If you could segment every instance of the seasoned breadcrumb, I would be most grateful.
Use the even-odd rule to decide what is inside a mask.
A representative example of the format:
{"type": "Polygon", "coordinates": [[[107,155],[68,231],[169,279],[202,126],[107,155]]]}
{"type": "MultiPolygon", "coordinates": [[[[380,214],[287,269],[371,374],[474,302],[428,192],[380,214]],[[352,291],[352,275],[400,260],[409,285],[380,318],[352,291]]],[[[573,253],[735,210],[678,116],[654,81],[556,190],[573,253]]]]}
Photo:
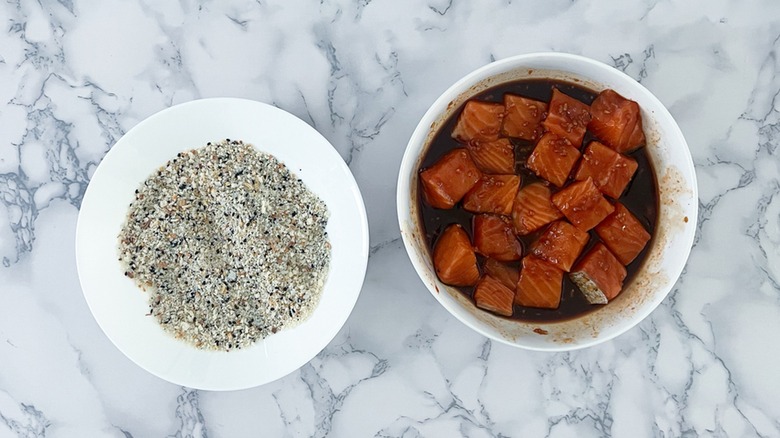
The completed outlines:
{"type": "Polygon", "coordinates": [[[119,260],[124,264],[125,274],[149,293],[150,312],[167,332],[202,349],[227,350],[243,348],[277,331],[293,326],[308,318],[318,303],[329,270],[330,246],[326,230],[328,211],[325,203],[314,194],[283,163],[243,142],[226,140],[179,154],[151,175],[138,189],[119,237],[119,260]]]}

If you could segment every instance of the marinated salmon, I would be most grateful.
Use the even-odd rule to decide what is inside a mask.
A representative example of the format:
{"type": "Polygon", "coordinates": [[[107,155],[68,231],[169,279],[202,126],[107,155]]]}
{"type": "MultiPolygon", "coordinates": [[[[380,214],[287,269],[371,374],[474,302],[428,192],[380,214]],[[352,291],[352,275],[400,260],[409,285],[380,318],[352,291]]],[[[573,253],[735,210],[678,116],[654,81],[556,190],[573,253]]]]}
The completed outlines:
{"type": "Polygon", "coordinates": [[[615,209],[613,213],[596,226],[595,230],[603,242],[623,265],[629,265],[639,254],[644,248],[651,237],[639,220],[621,203],[617,202],[614,205],[615,209]]]}
{"type": "Polygon", "coordinates": [[[489,141],[493,141],[498,139],[504,115],[504,106],[500,104],[470,100],[465,105],[452,132],[452,137],[464,143],[489,141]]]}
{"type": "Polygon", "coordinates": [[[585,179],[587,180],[575,182],[551,196],[552,202],[574,226],[583,231],[587,231],[594,227],[610,214],[614,211],[614,207],[605,199],[593,182],[591,178],[585,179]]]}
{"type": "Polygon", "coordinates": [[[531,247],[531,251],[535,256],[556,266],[565,272],[569,272],[572,266],[583,250],[589,239],[588,233],[578,229],[566,221],[557,221],[550,224],[531,247]]]}
{"type": "Polygon", "coordinates": [[[547,103],[511,94],[504,94],[504,105],[505,111],[501,133],[505,136],[518,138],[531,141],[538,139],[543,134],[543,129],[541,123],[545,118],[547,114],[547,103]]]}
{"type": "Polygon", "coordinates": [[[563,276],[564,272],[555,266],[530,254],[522,259],[522,266],[515,296],[515,304],[528,307],[555,309],[560,305],[563,276]]]}
{"type": "Polygon", "coordinates": [[[472,159],[476,165],[483,173],[490,174],[513,174],[515,164],[514,147],[508,139],[503,138],[494,141],[478,142],[471,142],[466,145],[472,159]]]}
{"type": "Polygon", "coordinates": [[[564,138],[551,133],[546,133],[540,139],[527,161],[526,166],[537,175],[555,185],[559,187],[563,186],[581,154],[569,141],[564,138]]]}
{"type": "Polygon", "coordinates": [[[435,243],[433,255],[434,268],[439,278],[443,283],[455,286],[473,286],[478,280],[480,275],[477,263],[477,259],[466,232],[460,225],[454,224],[447,227],[435,243]]]}
{"type": "Polygon", "coordinates": [[[509,288],[500,281],[488,275],[486,275],[478,282],[473,295],[477,307],[478,307],[503,316],[511,316],[513,312],[513,305],[515,294],[515,287],[509,288]]]}
{"type": "Polygon", "coordinates": [[[452,208],[477,182],[481,178],[481,173],[471,159],[466,149],[460,148],[450,151],[429,168],[421,172],[420,177],[422,185],[424,200],[434,208],[447,209],[452,208]]]}
{"type": "Polygon", "coordinates": [[[592,178],[594,183],[602,193],[614,199],[619,198],[626,189],[638,167],[637,162],[631,158],[619,153],[612,149],[594,140],[586,148],[574,178],[579,181],[592,178]]]}
{"type": "Polygon", "coordinates": [[[499,261],[506,261],[519,260],[522,253],[522,245],[516,238],[513,231],[511,223],[507,218],[501,216],[484,214],[474,215],[473,224],[474,245],[479,253],[487,257],[493,258],[499,261]]]}
{"type": "Polygon", "coordinates": [[[553,88],[552,98],[549,104],[548,114],[543,123],[545,130],[566,139],[573,145],[579,149],[591,118],[590,107],[584,103],[565,94],[556,88],[553,88]]]}
{"type": "Polygon", "coordinates": [[[563,217],[563,215],[551,201],[551,191],[544,183],[533,183],[519,190],[513,204],[512,215],[513,224],[515,231],[518,235],[527,235],[537,230],[547,224],[563,217]]]}
{"type": "Polygon", "coordinates": [[[490,276],[499,281],[507,287],[513,290],[515,289],[519,278],[519,271],[517,268],[513,268],[503,263],[491,258],[486,258],[486,259],[483,265],[483,270],[485,274],[490,276]]]}
{"type": "Polygon", "coordinates": [[[570,277],[591,304],[605,304],[617,296],[621,291],[623,282],[627,273],[625,268],[620,262],[609,250],[605,245],[600,242],[592,247],[572,270],[570,277]]]}
{"type": "Polygon", "coordinates": [[[520,177],[516,175],[484,175],[477,183],[463,198],[463,208],[468,211],[476,213],[491,213],[505,215],[511,215],[513,203],[520,184],[520,177]]]}
{"type": "Polygon", "coordinates": [[[592,103],[591,108],[592,118],[587,126],[592,133],[604,143],[618,152],[627,153],[645,144],[645,138],[639,105],[635,102],[627,99],[611,89],[607,89],[601,92],[592,103]]]}
{"type": "MultiPolygon", "coordinates": [[[[435,272],[463,295],[456,298],[471,300],[472,310],[532,323],[553,323],[578,317],[596,308],[589,301],[607,303],[642,270],[659,216],[659,194],[650,147],[621,152],[621,148],[632,148],[637,138],[632,139],[642,116],[630,101],[613,92],[598,93],[577,83],[541,78],[504,83],[478,91],[470,98],[451,103],[447,110],[452,118],[432,125],[420,160],[416,204],[420,227],[417,236],[428,244],[435,272]],[[456,148],[467,153],[447,157],[456,148]]],[[[615,305],[634,305],[627,293],[615,305]]]]}

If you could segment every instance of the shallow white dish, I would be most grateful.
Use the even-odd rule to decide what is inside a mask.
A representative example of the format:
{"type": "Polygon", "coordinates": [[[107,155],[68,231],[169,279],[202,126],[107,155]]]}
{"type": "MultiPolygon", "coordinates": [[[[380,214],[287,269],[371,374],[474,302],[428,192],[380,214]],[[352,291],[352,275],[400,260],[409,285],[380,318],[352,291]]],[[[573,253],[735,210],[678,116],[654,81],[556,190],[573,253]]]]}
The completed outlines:
{"type": "Polygon", "coordinates": [[[281,378],[309,361],[329,343],[345,323],[355,304],[363,283],[368,257],[368,227],[364,204],[356,182],[345,163],[329,142],[305,122],[278,108],[254,101],[231,98],[217,98],[192,101],[166,109],[141,122],[122,137],[107,154],[96,170],[83,199],[77,226],[76,244],[77,266],[84,296],[97,322],[108,337],[127,357],[152,374],[174,383],[192,388],[212,390],[232,390],[253,387],[281,378]],[[277,157],[327,204],[330,214],[327,230],[332,247],[330,272],[319,305],[308,320],[294,328],[281,331],[243,350],[224,352],[200,350],[172,337],[161,328],[154,317],[148,316],[147,294],[139,289],[132,280],[124,276],[117,255],[117,238],[136,188],[156,169],[181,152],[226,138],[241,140],[277,157]]]}
{"type": "Polygon", "coordinates": [[[604,64],[581,56],[553,52],[521,55],[497,61],[477,69],[454,84],[437,99],[425,114],[410,138],[401,165],[397,188],[397,213],[402,236],[408,254],[418,274],[429,290],[444,308],[475,331],[503,343],[533,350],[560,351],[588,347],[618,336],[637,324],[654,310],[671,290],[685,265],[693,243],[697,220],[698,200],[696,178],[692,159],[683,135],[669,112],[651,92],[622,72],[604,64]],[[469,298],[439,281],[434,271],[417,210],[418,194],[418,170],[430,142],[435,134],[465,101],[485,90],[505,83],[525,79],[557,79],[575,83],[598,92],[609,87],[640,105],[648,145],[647,149],[658,185],[659,203],[658,218],[650,249],[643,265],[621,294],[606,306],[578,318],[556,323],[521,322],[498,317],[477,308],[469,298]]]}

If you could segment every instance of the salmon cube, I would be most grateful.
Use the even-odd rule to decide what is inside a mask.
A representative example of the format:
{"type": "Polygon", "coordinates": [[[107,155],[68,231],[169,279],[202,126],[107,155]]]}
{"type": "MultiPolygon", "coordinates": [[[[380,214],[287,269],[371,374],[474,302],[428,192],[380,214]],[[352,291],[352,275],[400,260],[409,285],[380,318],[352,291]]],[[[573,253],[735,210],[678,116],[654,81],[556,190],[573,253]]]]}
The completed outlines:
{"type": "Polygon", "coordinates": [[[484,175],[477,183],[463,198],[463,208],[468,211],[476,213],[491,213],[505,215],[511,215],[513,203],[520,184],[520,177],[516,175],[484,175]]]}
{"type": "Polygon", "coordinates": [[[547,103],[511,94],[504,94],[504,105],[505,111],[501,133],[505,136],[518,138],[531,141],[538,139],[543,134],[543,129],[541,123],[545,118],[547,114],[547,103]]]}
{"type": "Polygon", "coordinates": [[[420,177],[425,201],[434,208],[447,209],[452,208],[477,182],[481,178],[481,173],[475,165],[464,148],[458,148],[447,153],[432,166],[421,172],[420,177]]]}
{"type": "Polygon", "coordinates": [[[513,268],[492,258],[487,258],[484,263],[483,268],[484,274],[490,276],[499,281],[511,290],[515,290],[519,277],[519,271],[517,268],[513,268]]]}
{"type": "Polygon", "coordinates": [[[587,231],[594,227],[610,214],[614,211],[614,207],[605,199],[590,177],[585,180],[572,183],[567,187],[552,195],[552,202],[574,226],[583,231],[587,231]]]}
{"type": "Polygon", "coordinates": [[[586,104],[565,94],[556,88],[553,88],[552,98],[549,104],[548,114],[543,123],[544,129],[566,139],[573,145],[579,149],[591,118],[590,107],[586,104]]]}
{"type": "Polygon", "coordinates": [[[515,304],[527,307],[554,309],[558,308],[561,298],[563,276],[564,272],[555,266],[530,254],[522,260],[522,266],[515,296],[515,304]]]}
{"type": "Polygon", "coordinates": [[[579,181],[592,178],[594,183],[602,193],[614,199],[619,198],[631,180],[638,167],[637,162],[633,159],[621,154],[598,142],[592,141],[586,148],[574,178],[579,181]]]}
{"type": "Polygon", "coordinates": [[[475,141],[479,142],[484,141],[493,141],[498,139],[504,115],[504,106],[501,104],[484,102],[473,100],[469,100],[465,105],[452,132],[452,137],[464,143],[475,141]]]}
{"type": "Polygon", "coordinates": [[[517,239],[514,234],[511,223],[506,217],[493,215],[482,214],[474,216],[473,227],[474,245],[479,253],[487,257],[493,258],[499,261],[506,261],[519,260],[522,253],[522,245],[517,239]]]}
{"type": "Polygon", "coordinates": [[[549,226],[531,247],[531,251],[535,256],[556,266],[565,272],[569,272],[572,266],[583,250],[589,239],[588,233],[578,229],[566,221],[556,221],[549,226]]]}
{"type": "Polygon", "coordinates": [[[471,142],[467,144],[467,148],[473,161],[476,165],[483,173],[492,174],[510,174],[514,173],[515,160],[514,151],[514,147],[507,138],[502,138],[494,141],[482,142],[471,142]]]}
{"type": "Polygon", "coordinates": [[[612,252],[620,262],[626,265],[630,264],[639,254],[644,248],[651,237],[639,220],[621,203],[616,202],[614,206],[616,210],[596,227],[595,231],[604,243],[612,252]]]}
{"type": "Polygon", "coordinates": [[[635,102],[627,99],[611,89],[607,89],[599,94],[591,105],[592,118],[589,123],[588,127],[595,136],[608,146],[620,153],[627,153],[645,144],[646,140],[644,134],[641,114],[639,105],[635,102]]]}
{"type": "Polygon", "coordinates": [[[480,275],[477,263],[476,255],[465,230],[459,224],[452,224],[447,227],[435,243],[433,258],[435,271],[442,282],[453,286],[473,286],[478,280],[480,275]]]}
{"type": "Polygon", "coordinates": [[[509,288],[500,281],[487,275],[480,280],[475,289],[473,296],[477,307],[504,316],[511,316],[513,312],[513,305],[515,294],[515,287],[509,288]]]}
{"type": "Polygon", "coordinates": [[[545,185],[541,183],[533,183],[519,190],[513,204],[512,215],[513,224],[515,231],[518,235],[527,235],[547,224],[563,217],[563,215],[551,201],[551,190],[545,185]]]}
{"type": "Polygon", "coordinates": [[[554,134],[548,133],[541,137],[527,161],[527,167],[537,175],[555,185],[562,188],[568,177],[581,155],[578,149],[576,148],[567,140],[554,134]]]}
{"type": "Polygon", "coordinates": [[[569,275],[571,279],[591,304],[605,304],[617,296],[621,291],[623,282],[627,274],[626,269],[604,244],[600,242],[591,248],[577,264],[569,275]]]}

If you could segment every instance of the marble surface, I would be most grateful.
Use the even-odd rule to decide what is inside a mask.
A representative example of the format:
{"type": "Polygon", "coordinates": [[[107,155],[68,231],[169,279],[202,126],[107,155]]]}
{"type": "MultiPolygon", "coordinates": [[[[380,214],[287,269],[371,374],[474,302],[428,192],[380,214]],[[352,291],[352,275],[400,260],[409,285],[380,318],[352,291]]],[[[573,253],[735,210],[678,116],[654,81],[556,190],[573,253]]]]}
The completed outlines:
{"type": "Polygon", "coordinates": [[[106,437],[373,436],[387,437],[612,436],[780,436],[780,342],[780,150],[780,3],[773,1],[576,1],[344,0],[294,1],[10,0],[0,3],[0,437],[106,437]],[[544,49],[577,53],[611,64],[644,83],[670,109],[688,140],[697,169],[700,195],[699,229],[688,266],[672,293],[646,321],[613,341],[582,351],[558,354],[528,352],[504,346],[473,333],[441,308],[418,280],[400,243],[393,201],[397,169],[407,140],[428,105],[456,79],[491,60],[544,49]],[[74,233],[79,204],[95,167],[113,143],[140,120],[173,104],[210,96],[238,96],[271,103],[297,115],[327,136],[350,166],[364,194],[371,227],[371,257],[363,292],[346,326],[323,352],[295,373],[261,388],[223,393],[196,391],[169,384],[136,367],[109,342],[92,318],[80,291],[74,260],[74,233]]]}

